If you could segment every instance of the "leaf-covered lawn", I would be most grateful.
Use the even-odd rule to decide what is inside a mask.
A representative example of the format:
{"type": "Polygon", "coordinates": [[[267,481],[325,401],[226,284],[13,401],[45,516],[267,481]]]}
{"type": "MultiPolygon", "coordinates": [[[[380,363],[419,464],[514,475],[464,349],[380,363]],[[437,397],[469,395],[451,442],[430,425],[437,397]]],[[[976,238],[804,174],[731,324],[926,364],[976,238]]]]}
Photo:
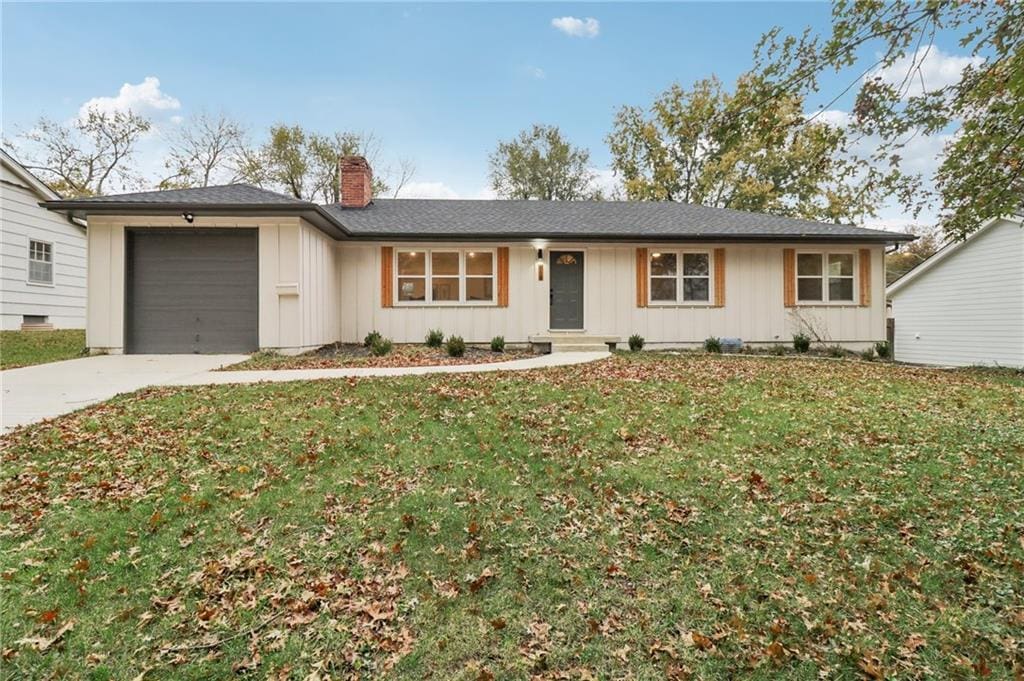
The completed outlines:
{"type": "Polygon", "coordinates": [[[8,369],[76,358],[84,356],[86,349],[85,331],[80,329],[63,329],[56,330],[0,331],[0,369],[8,369]]]}
{"type": "Polygon", "coordinates": [[[507,349],[501,353],[475,347],[467,347],[464,356],[451,358],[443,348],[432,348],[424,345],[410,344],[396,344],[388,354],[376,357],[364,345],[346,344],[333,344],[302,355],[288,356],[272,352],[259,352],[242,362],[227,366],[221,370],[270,370],[293,369],[320,369],[354,367],[405,367],[493,363],[527,358],[533,355],[532,351],[517,349],[507,349]]]}
{"type": "Polygon", "coordinates": [[[2,462],[2,671],[9,677],[173,678],[390,676],[396,678],[817,678],[1014,678],[1024,662],[1024,380],[1013,375],[925,370],[858,362],[637,354],[543,372],[419,377],[150,390],[16,433],[5,441],[2,462]]]}

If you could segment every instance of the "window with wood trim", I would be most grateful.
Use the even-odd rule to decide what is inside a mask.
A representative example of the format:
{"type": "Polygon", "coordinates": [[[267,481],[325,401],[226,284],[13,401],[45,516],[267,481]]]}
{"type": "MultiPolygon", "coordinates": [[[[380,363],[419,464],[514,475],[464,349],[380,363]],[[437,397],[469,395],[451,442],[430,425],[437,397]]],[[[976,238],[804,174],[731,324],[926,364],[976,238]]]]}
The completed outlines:
{"type": "Polygon", "coordinates": [[[436,305],[469,304],[495,304],[495,285],[496,257],[494,249],[443,249],[397,249],[395,256],[396,299],[398,304],[432,304],[436,305]]]}
{"type": "Polygon", "coordinates": [[[796,254],[796,298],[799,303],[853,303],[855,288],[855,254],[849,252],[827,253],[818,252],[812,253],[802,252],[796,254]]]}
{"type": "Polygon", "coordinates": [[[648,274],[649,280],[649,300],[651,305],[666,304],[710,304],[712,300],[712,257],[710,251],[678,251],[650,249],[648,274]]]}
{"type": "Polygon", "coordinates": [[[29,283],[53,284],[53,246],[49,243],[30,239],[29,243],[28,266],[28,279],[29,283]]]}

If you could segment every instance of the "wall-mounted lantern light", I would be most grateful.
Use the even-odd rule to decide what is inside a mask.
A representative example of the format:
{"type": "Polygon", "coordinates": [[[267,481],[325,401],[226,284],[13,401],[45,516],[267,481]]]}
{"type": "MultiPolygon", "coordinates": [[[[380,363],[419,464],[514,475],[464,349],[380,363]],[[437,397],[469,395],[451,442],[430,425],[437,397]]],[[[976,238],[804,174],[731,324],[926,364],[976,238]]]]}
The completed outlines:
{"type": "Polygon", "coordinates": [[[537,265],[538,281],[543,281],[544,279],[543,249],[538,247],[537,252],[537,265]]]}

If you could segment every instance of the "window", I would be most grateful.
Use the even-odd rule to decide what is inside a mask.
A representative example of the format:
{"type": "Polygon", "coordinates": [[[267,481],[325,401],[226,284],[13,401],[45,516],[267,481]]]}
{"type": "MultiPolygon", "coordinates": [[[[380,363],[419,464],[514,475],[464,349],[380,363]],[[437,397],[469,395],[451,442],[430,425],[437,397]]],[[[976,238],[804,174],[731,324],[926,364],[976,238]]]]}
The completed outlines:
{"type": "Polygon", "coordinates": [[[397,299],[399,303],[424,303],[443,304],[474,303],[494,303],[495,254],[493,250],[446,249],[428,250],[397,250],[397,299]]]}
{"type": "Polygon", "coordinates": [[[698,304],[709,303],[711,299],[711,258],[709,252],[677,252],[655,251],[650,255],[649,279],[650,302],[655,303],[689,303],[698,304]]]}
{"type": "Polygon", "coordinates": [[[798,253],[797,258],[797,299],[801,302],[854,302],[854,253],[798,253]]]}
{"type": "Polygon", "coordinates": [[[28,281],[34,283],[53,284],[53,257],[52,244],[40,241],[30,240],[29,245],[29,258],[28,281]]]}

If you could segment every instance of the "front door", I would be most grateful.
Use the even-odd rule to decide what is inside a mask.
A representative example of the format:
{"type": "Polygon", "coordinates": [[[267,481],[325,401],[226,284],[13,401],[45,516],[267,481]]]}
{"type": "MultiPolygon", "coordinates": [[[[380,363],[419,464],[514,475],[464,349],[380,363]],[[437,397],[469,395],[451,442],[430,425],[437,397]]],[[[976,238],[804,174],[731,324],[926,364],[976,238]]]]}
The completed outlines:
{"type": "Polygon", "coordinates": [[[584,326],[583,312],[584,308],[584,253],[580,251],[550,251],[550,329],[555,330],[582,330],[584,326]]]}

